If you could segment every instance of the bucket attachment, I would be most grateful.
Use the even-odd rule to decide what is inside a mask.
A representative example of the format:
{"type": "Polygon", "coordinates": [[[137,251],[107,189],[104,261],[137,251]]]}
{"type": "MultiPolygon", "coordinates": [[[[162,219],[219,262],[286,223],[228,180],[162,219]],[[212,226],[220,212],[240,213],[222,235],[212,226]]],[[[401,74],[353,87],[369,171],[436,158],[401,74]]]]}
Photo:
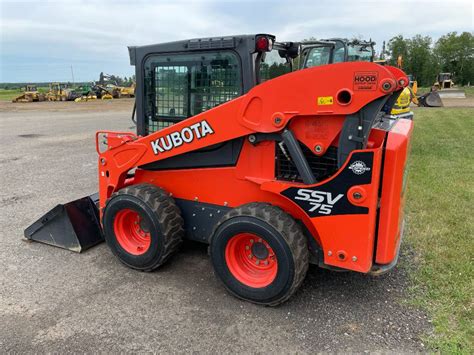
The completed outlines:
{"type": "Polygon", "coordinates": [[[433,91],[418,97],[419,106],[428,107],[442,107],[444,106],[440,96],[437,91],[433,91]]]}
{"type": "Polygon", "coordinates": [[[25,229],[24,234],[27,239],[36,241],[77,252],[81,252],[103,241],[104,240],[99,220],[99,212],[97,206],[98,198],[98,194],[94,194],[65,204],[59,204],[27,228],[25,229]]]}

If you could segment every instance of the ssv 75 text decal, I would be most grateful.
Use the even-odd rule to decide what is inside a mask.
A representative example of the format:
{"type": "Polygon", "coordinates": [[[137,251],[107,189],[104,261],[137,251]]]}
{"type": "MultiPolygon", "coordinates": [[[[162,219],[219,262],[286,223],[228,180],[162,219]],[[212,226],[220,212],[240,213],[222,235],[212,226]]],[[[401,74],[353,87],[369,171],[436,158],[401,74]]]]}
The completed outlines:
{"type": "Polygon", "coordinates": [[[372,183],[373,165],[373,152],[356,152],[334,177],[317,186],[291,186],[281,192],[281,194],[295,203],[311,218],[319,217],[323,218],[327,216],[358,214],[366,214],[370,211],[367,207],[355,205],[349,201],[347,194],[350,188],[357,185],[368,185],[372,183]]]}
{"type": "Polygon", "coordinates": [[[305,189],[298,189],[294,200],[308,201],[310,206],[308,212],[316,212],[320,214],[327,215],[331,214],[332,209],[335,204],[345,195],[341,194],[338,194],[335,196],[330,192],[321,191],[305,189]]]}

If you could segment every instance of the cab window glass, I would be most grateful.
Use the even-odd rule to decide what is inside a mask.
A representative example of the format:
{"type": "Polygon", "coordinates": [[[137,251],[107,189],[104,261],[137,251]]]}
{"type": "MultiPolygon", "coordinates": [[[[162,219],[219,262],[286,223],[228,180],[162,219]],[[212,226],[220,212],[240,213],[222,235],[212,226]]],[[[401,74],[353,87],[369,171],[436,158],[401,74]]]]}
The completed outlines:
{"type": "Polygon", "coordinates": [[[339,41],[336,41],[336,45],[335,45],[333,62],[335,63],[344,62],[345,60],[345,48],[343,43],[339,41]]]}
{"type": "Polygon", "coordinates": [[[269,52],[265,52],[260,65],[259,69],[260,83],[291,72],[291,66],[287,62],[286,58],[282,58],[279,54],[278,50],[273,50],[269,52]]]}
{"type": "Polygon", "coordinates": [[[310,49],[307,55],[306,63],[305,64],[305,68],[329,64],[331,51],[332,47],[326,46],[321,46],[319,47],[314,47],[310,49]]]}
{"type": "Polygon", "coordinates": [[[235,53],[228,51],[198,53],[149,56],[145,64],[145,113],[147,118],[148,134],[210,109],[235,98],[242,94],[242,84],[240,63],[235,53]]]}
{"type": "Polygon", "coordinates": [[[348,46],[348,61],[371,61],[372,59],[372,50],[370,46],[367,46],[350,44],[348,46]]]}

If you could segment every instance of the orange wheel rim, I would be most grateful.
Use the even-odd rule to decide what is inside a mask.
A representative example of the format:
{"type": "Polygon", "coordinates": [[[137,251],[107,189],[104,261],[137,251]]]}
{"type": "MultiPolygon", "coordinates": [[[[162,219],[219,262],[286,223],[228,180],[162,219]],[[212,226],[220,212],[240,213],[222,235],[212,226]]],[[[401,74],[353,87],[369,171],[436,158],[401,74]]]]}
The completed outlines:
{"type": "Polygon", "coordinates": [[[266,240],[252,233],[241,233],[232,237],[228,242],[225,249],[225,258],[228,269],[235,278],[244,285],[255,288],[261,288],[270,285],[274,280],[277,274],[278,268],[278,263],[275,253],[266,240]]]}
{"type": "Polygon", "coordinates": [[[141,255],[147,252],[150,247],[151,241],[150,233],[139,213],[130,209],[123,209],[117,213],[114,222],[114,231],[118,244],[128,253],[134,255],[141,255]]]}

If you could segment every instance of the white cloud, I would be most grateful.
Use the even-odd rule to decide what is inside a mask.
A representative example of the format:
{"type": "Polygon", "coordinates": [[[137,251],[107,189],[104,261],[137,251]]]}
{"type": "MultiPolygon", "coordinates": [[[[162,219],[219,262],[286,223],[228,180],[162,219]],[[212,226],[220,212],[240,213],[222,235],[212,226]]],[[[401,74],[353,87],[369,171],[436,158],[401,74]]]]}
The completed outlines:
{"type": "Polygon", "coordinates": [[[344,37],[360,36],[374,39],[379,43],[397,34],[402,34],[409,37],[417,33],[437,37],[450,31],[473,31],[473,2],[465,0],[443,1],[308,1],[293,3],[286,1],[200,1],[99,1],[93,2],[85,0],[57,1],[18,1],[0,0],[1,62],[1,81],[69,80],[70,65],[74,65],[79,80],[90,80],[97,77],[99,71],[130,75],[133,69],[128,66],[127,45],[138,45],[163,42],[195,37],[247,33],[267,32],[275,34],[282,40],[298,40],[312,36],[319,38],[339,36],[344,37]]]}

